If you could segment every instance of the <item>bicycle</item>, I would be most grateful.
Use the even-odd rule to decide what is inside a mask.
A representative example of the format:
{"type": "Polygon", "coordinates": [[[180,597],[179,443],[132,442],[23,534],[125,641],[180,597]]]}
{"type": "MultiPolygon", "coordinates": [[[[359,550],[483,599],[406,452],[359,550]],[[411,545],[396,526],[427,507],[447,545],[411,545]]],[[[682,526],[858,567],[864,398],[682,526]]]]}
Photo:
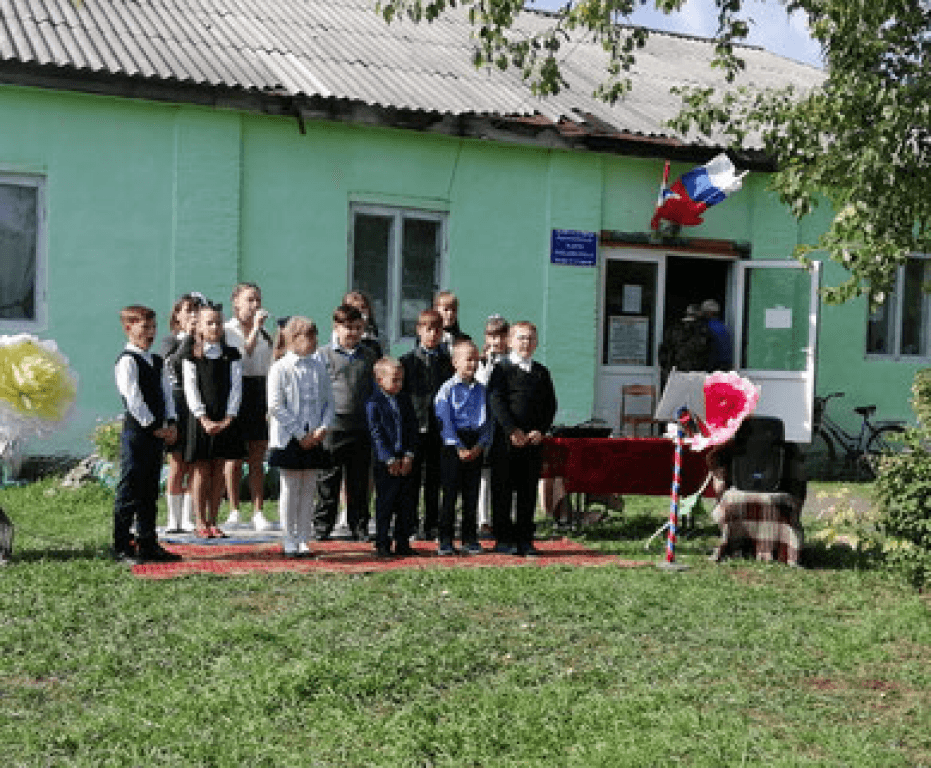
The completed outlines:
{"type": "Polygon", "coordinates": [[[900,421],[871,422],[870,418],[876,411],[876,405],[860,406],[852,409],[863,419],[858,433],[849,432],[826,414],[828,402],[832,399],[845,396],[843,392],[834,392],[821,397],[814,397],[814,421],[811,444],[805,454],[809,477],[824,479],[838,479],[841,470],[845,470],[845,477],[852,476],[857,480],[869,480],[875,478],[878,457],[884,454],[900,452],[905,448],[901,436],[905,431],[905,423],[900,421]],[[843,464],[838,463],[838,445],[843,452],[843,464]]]}

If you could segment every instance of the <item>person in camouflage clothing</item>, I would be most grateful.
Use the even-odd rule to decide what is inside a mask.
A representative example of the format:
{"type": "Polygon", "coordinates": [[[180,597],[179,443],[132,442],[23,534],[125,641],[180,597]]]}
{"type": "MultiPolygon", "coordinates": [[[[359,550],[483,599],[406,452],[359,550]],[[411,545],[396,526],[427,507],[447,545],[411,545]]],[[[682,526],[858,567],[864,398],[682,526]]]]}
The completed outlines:
{"type": "Polygon", "coordinates": [[[712,349],[713,340],[706,324],[701,318],[700,308],[696,305],[689,305],[683,319],[673,324],[666,332],[659,349],[659,360],[661,371],[661,384],[663,389],[673,367],[679,371],[707,371],[712,349]]]}

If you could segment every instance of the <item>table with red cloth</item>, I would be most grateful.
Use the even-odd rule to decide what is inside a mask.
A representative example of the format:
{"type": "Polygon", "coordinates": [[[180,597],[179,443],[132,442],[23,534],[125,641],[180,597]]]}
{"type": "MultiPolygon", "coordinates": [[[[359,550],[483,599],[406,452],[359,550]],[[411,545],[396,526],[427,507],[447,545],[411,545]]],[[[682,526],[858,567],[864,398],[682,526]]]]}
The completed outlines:
{"type": "Polygon", "coordinates": [[[711,514],[721,529],[721,541],[713,556],[718,561],[743,539],[748,539],[753,543],[757,560],[772,560],[774,551],[778,561],[797,566],[804,539],[800,518],[802,504],[796,496],[782,492],[756,493],[731,488],[726,490],[711,514]]]}
{"type": "MultiPolygon", "coordinates": [[[[556,438],[546,437],[543,442],[543,478],[562,477],[567,493],[650,495],[669,495],[671,491],[675,448],[670,438],[598,438],[576,437],[556,438]]],[[[708,474],[705,452],[697,453],[683,446],[680,497],[697,492],[708,474]]],[[[713,495],[710,484],[705,495],[713,495]]]]}

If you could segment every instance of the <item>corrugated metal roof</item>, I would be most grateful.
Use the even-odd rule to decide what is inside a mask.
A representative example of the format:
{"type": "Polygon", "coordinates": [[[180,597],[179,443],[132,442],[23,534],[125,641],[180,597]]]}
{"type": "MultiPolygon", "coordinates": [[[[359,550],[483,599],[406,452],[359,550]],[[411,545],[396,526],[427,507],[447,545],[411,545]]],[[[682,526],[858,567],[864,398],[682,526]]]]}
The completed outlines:
{"type": "MultiPolygon", "coordinates": [[[[432,23],[398,20],[388,26],[374,9],[374,0],[135,0],[85,0],[77,7],[69,0],[0,0],[0,75],[5,63],[32,64],[55,71],[104,73],[142,79],[357,102],[377,107],[457,115],[525,116],[542,115],[554,123],[583,121],[588,115],[619,133],[670,138],[674,136],[662,123],[676,114],[681,104],[668,91],[673,84],[722,85],[719,73],[709,66],[713,51],[709,41],[663,33],[653,33],[632,71],[633,90],[624,100],[611,107],[591,95],[605,74],[606,56],[599,44],[580,35],[571,40],[560,53],[568,89],[545,100],[534,97],[515,70],[475,69],[471,63],[471,30],[465,10],[454,9],[432,23]]],[[[746,48],[742,54],[746,62],[745,83],[760,87],[793,84],[806,90],[822,80],[820,70],[758,49],[746,48]]],[[[534,32],[549,22],[545,15],[529,13],[519,17],[517,31],[534,32]]]]}

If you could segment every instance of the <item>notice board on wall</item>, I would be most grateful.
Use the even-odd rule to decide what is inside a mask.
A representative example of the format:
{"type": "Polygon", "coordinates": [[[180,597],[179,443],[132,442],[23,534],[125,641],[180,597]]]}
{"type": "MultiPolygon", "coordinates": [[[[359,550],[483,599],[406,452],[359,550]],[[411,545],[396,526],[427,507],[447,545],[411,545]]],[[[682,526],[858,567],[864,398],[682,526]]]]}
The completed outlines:
{"type": "Polygon", "coordinates": [[[573,230],[553,229],[551,233],[551,240],[550,263],[557,264],[579,266],[595,266],[597,255],[597,233],[573,230]]]}
{"type": "Polygon", "coordinates": [[[609,336],[608,340],[607,365],[647,365],[648,359],[649,317],[616,315],[609,318],[608,331],[609,336]]]}

